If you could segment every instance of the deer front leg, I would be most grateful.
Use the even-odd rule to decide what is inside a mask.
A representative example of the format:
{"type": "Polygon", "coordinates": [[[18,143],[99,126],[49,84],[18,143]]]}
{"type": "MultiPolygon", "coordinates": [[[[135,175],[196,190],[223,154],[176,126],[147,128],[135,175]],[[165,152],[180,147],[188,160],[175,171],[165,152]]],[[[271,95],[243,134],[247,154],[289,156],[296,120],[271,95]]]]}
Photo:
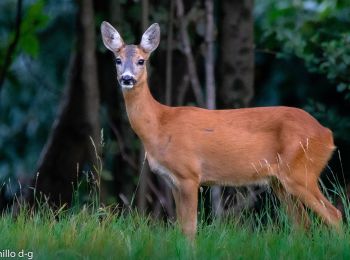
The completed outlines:
{"type": "Polygon", "coordinates": [[[172,190],[176,206],[177,220],[179,223],[183,233],[189,238],[193,240],[195,238],[197,222],[197,216],[198,194],[198,183],[191,180],[183,180],[177,187],[172,190]]]}

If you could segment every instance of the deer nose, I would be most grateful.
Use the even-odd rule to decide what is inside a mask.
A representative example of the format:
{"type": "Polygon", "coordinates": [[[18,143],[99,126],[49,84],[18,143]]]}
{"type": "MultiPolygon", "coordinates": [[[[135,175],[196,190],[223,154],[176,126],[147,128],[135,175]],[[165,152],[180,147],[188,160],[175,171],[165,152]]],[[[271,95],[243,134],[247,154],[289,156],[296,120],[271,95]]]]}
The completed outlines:
{"type": "Polygon", "coordinates": [[[123,75],[121,78],[121,83],[124,85],[133,85],[137,82],[136,81],[132,76],[128,75],[123,75]]]}

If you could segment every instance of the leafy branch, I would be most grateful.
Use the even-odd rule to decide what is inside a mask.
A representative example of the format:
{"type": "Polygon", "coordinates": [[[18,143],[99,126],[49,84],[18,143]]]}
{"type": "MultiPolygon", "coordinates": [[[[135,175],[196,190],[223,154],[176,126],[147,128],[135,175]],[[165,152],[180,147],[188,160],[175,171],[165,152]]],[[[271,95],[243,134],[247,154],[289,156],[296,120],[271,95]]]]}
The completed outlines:
{"type": "Polygon", "coordinates": [[[16,19],[15,24],[15,33],[14,37],[7,50],[6,55],[4,61],[4,63],[0,72],[0,91],[1,91],[5,78],[7,71],[11,64],[13,60],[13,55],[15,51],[17,45],[19,41],[21,29],[22,15],[22,0],[18,0],[17,3],[16,19]]]}

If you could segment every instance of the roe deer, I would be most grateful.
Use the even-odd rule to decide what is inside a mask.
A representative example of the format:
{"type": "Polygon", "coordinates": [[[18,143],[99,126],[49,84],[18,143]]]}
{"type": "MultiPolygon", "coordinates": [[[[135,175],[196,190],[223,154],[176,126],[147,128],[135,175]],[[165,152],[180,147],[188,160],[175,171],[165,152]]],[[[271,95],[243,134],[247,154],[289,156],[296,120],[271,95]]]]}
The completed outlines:
{"type": "Polygon", "coordinates": [[[278,197],[286,206],[288,214],[293,215],[296,222],[307,221],[304,205],[316,212],[327,224],[338,227],[342,218],[341,214],[325,197],[319,189],[318,180],[321,172],[330,158],[334,149],[332,132],[303,110],[290,107],[266,107],[222,110],[210,110],[194,107],[171,107],[160,104],[151,95],[147,81],[146,63],[150,55],[158,46],[160,39],[160,29],[158,24],[151,25],[144,33],[140,45],[126,45],[117,30],[104,21],[101,25],[101,31],[104,44],[115,56],[117,79],[122,89],[127,113],[131,126],[141,140],[147,153],[147,159],[152,171],[165,177],[171,186],[176,205],[177,218],[184,234],[191,238],[195,238],[197,218],[198,189],[200,185],[208,185],[212,184],[238,186],[252,184],[266,183],[270,184],[278,197]]]}

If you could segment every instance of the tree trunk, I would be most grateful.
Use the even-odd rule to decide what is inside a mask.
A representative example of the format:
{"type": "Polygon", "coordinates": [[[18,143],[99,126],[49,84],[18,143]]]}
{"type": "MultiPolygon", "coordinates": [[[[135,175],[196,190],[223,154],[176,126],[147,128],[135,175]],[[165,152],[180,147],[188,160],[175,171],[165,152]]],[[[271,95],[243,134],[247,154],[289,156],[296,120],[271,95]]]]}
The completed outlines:
{"type": "MultiPolygon", "coordinates": [[[[145,156],[145,151],[143,145],[142,146],[139,156],[139,162],[140,164],[139,169],[141,169],[139,178],[139,185],[137,193],[138,193],[137,200],[137,207],[139,211],[145,213],[147,208],[147,196],[150,196],[149,191],[149,186],[148,184],[151,180],[150,170],[148,165],[149,164],[144,162],[145,156]]],[[[143,32],[148,28],[149,18],[148,20],[149,12],[149,4],[148,0],[142,0],[142,17],[141,21],[142,25],[142,32],[143,32]]]]}
{"type": "MultiPolygon", "coordinates": [[[[172,60],[173,50],[173,37],[174,15],[175,4],[174,0],[170,0],[169,9],[168,33],[167,41],[166,60],[165,95],[165,104],[171,106],[172,100],[172,72],[173,68],[172,64],[173,58],[172,60]]],[[[175,218],[175,214],[173,196],[171,190],[167,183],[162,179],[159,186],[161,191],[164,195],[164,199],[165,207],[164,207],[167,211],[166,213],[168,218],[173,219],[175,218]]]]}
{"type": "Polygon", "coordinates": [[[90,138],[91,137],[98,149],[100,143],[99,136],[99,97],[95,51],[95,42],[96,38],[95,34],[94,13],[92,0],[78,1],[79,5],[76,52],[71,59],[69,77],[64,95],[61,101],[59,113],[55,121],[49,138],[41,154],[38,165],[38,177],[32,184],[36,190],[34,194],[38,195],[42,194],[49,198],[50,204],[57,206],[64,203],[70,204],[72,200],[73,186],[77,181],[82,171],[90,171],[94,174],[94,166],[97,166],[97,160],[94,148],[90,138]]]}
{"type": "Polygon", "coordinates": [[[173,43],[173,36],[174,16],[174,9],[175,5],[174,0],[170,0],[169,16],[168,27],[167,43],[166,52],[166,77],[165,90],[166,88],[165,95],[165,103],[170,106],[172,105],[172,69],[173,43]]]}
{"type": "MultiPolygon", "coordinates": [[[[208,109],[216,109],[216,96],[215,75],[214,66],[215,62],[214,55],[214,43],[215,39],[214,30],[214,5],[213,0],[205,0],[206,27],[205,34],[206,53],[205,56],[205,68],[206,90],[206,104],[208,109]]],[[[223,209],[221,201],[221,187],[217,186],[211,187],[211,203],[213,214],[218,217],[220,217],[222,213],[223,209]]]]}
{"type": "Polygon", "coordinates": [[[185,18],[184,5],[182,0],[176,0],[176,12],[178,21],[179,31],[182,44],[182,50],[187,60],[187,66],[188,70],[189,78],[196,100],[198,106],[203,107],[205,106],[205,102],[202,91],[198,75],[194,57],[192,51],[189,34],[187,29],[188,25],[185,18]]]}
{"type": "Polygon", "coordinates": [[[221,27],[220,35],[221,45],[220,52],[219,71],[221,80],[220,93],[221,101],[225,108],[235,108],[248,106],[254,94],[253,84],[254,80],[254,53],[253,30],[253,0],[242,1],[240,0],[222,0],[221,9],[221,27]]]}
{"type": "MultiPolygon", "coordinates": [[[[224,108],[233,108],[248,107],[254,93],[253,85],[254,81],[254,59],[253,24],[253,0],[242,1],[238,0],[221,0],[220,17],[222,17],[220,24],[220,33],[219,67],[218,72],[220,76],[220,89],[219,93],[221,104],[224,108]]],[[[254,189],[248,187],[241,191],[237,189],[231,188],[226,189],[225,194],[218,194],[226,201],[227,196],[233,195],[232,203],[229,210],[231,212],[241,212],[243,208],[251,207],[255,203],[256,195],[254,189]]]]}
{"type": "Polygon", "coordinates": [[[208,109],[216,109],[216,90],[215,83],[214,62],[215,64],[214,55],[214,42],[215,38],[214,31],[214,7],[213,0],[205,0],[206,25],[205,36],[206,51],[205,58],[205,66],[206,88],[206,104],[208,109]]]}

